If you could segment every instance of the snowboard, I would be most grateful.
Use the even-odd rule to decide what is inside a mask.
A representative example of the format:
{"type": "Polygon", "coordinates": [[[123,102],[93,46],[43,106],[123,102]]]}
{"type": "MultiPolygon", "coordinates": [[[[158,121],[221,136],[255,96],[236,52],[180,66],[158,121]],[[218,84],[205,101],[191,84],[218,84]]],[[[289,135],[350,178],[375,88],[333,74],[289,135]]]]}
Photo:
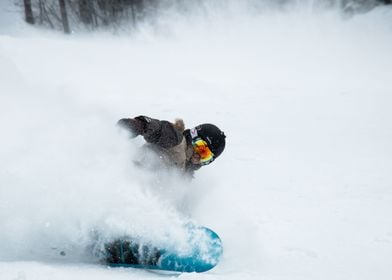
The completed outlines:
{"type": "Polygon", "coordinates": [[[115,267],[128,267],[152,270],[160,270],[176,272],[196,272],[198,273],[208,271],[217,265],[222,255],[223,250],[221,241],[219,237],[215,232],[208,228],[199,226],[187,225],[187,235],[188,249],[183,252],[174,248],[164,248],[164,246],[158,247],[148,243],[144,244],[137,240],[130,238],[120,238],[104,244],[104,253],[105,257],[104,261],[107,265],[115,267]]]}

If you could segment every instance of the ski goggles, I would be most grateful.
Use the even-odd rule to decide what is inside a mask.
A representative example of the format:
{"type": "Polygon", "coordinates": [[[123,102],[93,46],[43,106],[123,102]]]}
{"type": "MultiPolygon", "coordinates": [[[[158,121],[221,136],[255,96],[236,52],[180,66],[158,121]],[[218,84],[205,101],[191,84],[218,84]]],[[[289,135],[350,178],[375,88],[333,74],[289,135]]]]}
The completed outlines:
{"type": "Polygon", "coordinates": [[[208,146],[207,142],[201,139],[202,138],[197,138],[193,140],[192,141],[192,145],[194,150],[200,157],[200,161],[201,165],[206,165],[210,163],[214,160],[214,155],[208,146]]]}

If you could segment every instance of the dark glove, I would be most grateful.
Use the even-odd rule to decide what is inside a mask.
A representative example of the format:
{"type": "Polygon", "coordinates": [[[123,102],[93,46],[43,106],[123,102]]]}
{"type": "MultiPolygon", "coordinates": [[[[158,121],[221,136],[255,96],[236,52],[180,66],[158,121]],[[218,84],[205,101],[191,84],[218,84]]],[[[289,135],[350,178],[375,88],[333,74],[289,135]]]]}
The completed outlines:
{"type": "Polygon", "coordinates": [[[139,135],[143,135],[144,131],[145,133],[146,124],[143,120],[137,119],[127,118],[123,118],[125,119],[120,119],[117,123],[117,125],[131,132],[135,137],[139,135]]]}

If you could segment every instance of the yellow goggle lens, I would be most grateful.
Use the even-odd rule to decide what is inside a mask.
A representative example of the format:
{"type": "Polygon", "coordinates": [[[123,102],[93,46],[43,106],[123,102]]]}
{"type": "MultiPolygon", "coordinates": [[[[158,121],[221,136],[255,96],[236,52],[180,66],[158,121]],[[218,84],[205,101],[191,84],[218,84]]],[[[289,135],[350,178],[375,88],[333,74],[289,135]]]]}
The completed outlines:
{"type": "Polygon", "coordinates": [[[206,164],[211,162],[214,158],[214,155],[208,146],[208,144],[203,140],[199,138],[192,142],[193,147],[195,152],[200,156],[200,160],[202,164],[206,164]]]}

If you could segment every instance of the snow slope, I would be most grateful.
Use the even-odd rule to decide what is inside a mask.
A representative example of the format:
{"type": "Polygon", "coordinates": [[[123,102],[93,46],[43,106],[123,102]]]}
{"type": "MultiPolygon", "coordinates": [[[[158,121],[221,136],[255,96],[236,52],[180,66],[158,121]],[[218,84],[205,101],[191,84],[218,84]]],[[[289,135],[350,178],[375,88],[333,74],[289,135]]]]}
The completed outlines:
{"type": "Polygon", "coordinates": [[[0,41],[0,279],[32,280],[89,279],[154,279],[168,277],[134,269],[110,269],[90,261],[83,253],[97,230],[109,237],[128,233],[149,239],[182,244],[181,222],[191,219],[215,230],[224,241],[224,259],[214,270],[203,274],[182,274],[180,279],[390,279],[392,275],[392,126],[392,52],[392,9],[382,8],[347,19],[335,11],[313,10],[303,5],[290,12],[266,12],[259,14],[243,9],[220,12],[213,10],[204,18],[199,15],[163,18],[156,26],[141,26],[133,35],[85,34],[63,35],[26,27],[6,2],[2,0],[0,41]],[[143,140],[130,141],[114,125],[119,118],[142,114],[169,120],[182,117],[189,128],[203,122],[214,122],[227,133],[227,147],[224,154],[210,166],[199,171],[192,182],[184,182],[174,174],[159,174],[157,179],[131,165],[143,140]],[[67,257],[58,253],[63,249],[67,251],[67,257]]]}

